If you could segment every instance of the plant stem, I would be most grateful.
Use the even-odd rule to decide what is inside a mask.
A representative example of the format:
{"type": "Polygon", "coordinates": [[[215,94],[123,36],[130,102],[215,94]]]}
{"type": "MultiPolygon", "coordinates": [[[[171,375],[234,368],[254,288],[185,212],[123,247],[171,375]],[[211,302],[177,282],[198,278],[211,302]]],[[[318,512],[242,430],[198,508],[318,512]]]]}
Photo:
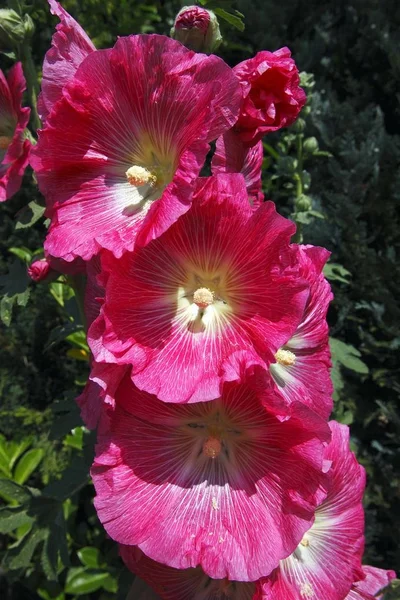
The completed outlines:
{"type": "Polygon", "coordinates": [[[37,110],[37,96],[39,89],[37,75],[30,48],[28,41],[25,41],[22,46],[21,51],[21,59],[23,64],[24,72],[27,84],[27,91],[31,108],[31,126],[34,132],[41,127],[41,122],[37,110]]]}

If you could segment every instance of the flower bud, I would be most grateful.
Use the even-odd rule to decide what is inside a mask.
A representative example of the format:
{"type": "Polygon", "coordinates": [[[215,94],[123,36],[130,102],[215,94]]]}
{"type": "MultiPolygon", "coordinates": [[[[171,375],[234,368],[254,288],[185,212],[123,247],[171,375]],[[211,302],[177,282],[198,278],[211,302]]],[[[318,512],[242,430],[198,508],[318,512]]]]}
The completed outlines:
{"type": "Polygon", "coordinates": [[[24,17],[24,23],[25,37],[29,39],[30,38],[31,38],[34,32],[35,28],[34,22],[28,14],[27,13],[24,17]]]}
{"type": "Polygon", "coordinates": [[[11,9],[0,9],[0,50],[8,50],[13,48],[17,45],[21,44],[25,36],[24,22],[17,12],[11,9]]]}
{"type": "Polygon", "coordinates": [[[180,42],[190,49],[197,52],[203,52],[209,54],[215,51],[221,43],[222,39],[217,18],[215,14],[211,11],[198,6],[190,6],[181,8],[176,18],[174,25],[170,33],[171,37],[180,42]]]}
{"type": "Polygon", "coordinates": [[[40,259],[34,260],[28,268],[28,275],[33,281],[37,283],[42,282],[46,280],[55,275],[57,278],[58,274],[51,268],[50,261],[46,258],[42,258],[40,259]]]}
{"type": "Polygon", "coordinates": [[[304,212],[310,210],[312,207],[312,201],[310,197],[304,194],[302,194],[296,199],[295,203],[295,207],[297,212],[304,212]]]}
{"type": "Polygon", "coordinates": [[[298,118],[295,122],[292,127],[292,130],[296,133],[301,133],[304,131],[306,124],[303,118],[298,118]]]}
{"type": "Polygon", "coordinates": [[[319,147],[317,139],[314,137],[309,137],[304,141],[303,146],[304,150],[309,153],[312,154],[317,151],[318,151],[319,147]]]}

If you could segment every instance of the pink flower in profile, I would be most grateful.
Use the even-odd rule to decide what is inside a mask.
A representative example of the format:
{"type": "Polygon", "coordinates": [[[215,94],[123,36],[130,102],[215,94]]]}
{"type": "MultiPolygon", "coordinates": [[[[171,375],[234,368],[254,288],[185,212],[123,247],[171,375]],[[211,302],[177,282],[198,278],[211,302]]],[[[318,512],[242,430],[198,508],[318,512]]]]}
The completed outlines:
{"type": "Polygon", "coordinates": [[[231,129],[217,140],[215,153],[212,160],[212,170],[213,174],[228,173],[241,173],[245,180],[247,191],[251,205],[256,209],[264,202],[264,196],[262,192],[262,179],[263,146],[261,141],[250,147],[246,147],[242,142],[237,134],[231,129]]]}
{"type": "Polygon", "coordinates": [[[310,600],[315,598],[327,600],[343,600],[350,589],[354,581],[362,577],[361,562],[364,543],[364,517],[362,503],[362,497],[365,486],[365,474],[349,447],[349,432],[347,427],[333,421],[329,423],[332,433],[332,439],[325,453],[325,460],[331,462],[332,466],[328,473],[327,496],[316,510],[314,524],[306,533],[294,553],[281,562],[278,568],[262,584],[262,591],[256,600],[310,600]]]}
{"type": "Polygon", "coordinates": [[[135,546],[121,546],[120,547],[120,555],[126,566],[150,586],[162,600],[253,600],[257,584],[253,582],[244,582],[230,581],[226,579],[211,579],[200,567],[187,569],[175,569],[156,562],[149,558],[135,546]]]}
{"type": "Polygon", "coordinates": [[[303,90],[299,85],[300,81],[298,70],[289,49],[285,47],[272,53],[267,51],[261,51],[254,57],[240,63],[233,69],[241,84],[244,98],[239,118],[234,129],[244,143],[249,146],[256,144],[264,135],[290,125],[294,122],[306,101],[306,96],[303,90]]]}
{"type": "Polygon", "coordinates": [[[12,197],[20,188],[25,169],[28,164],[31,144],[24,133],[29,121],[30,111],[29,107],[21,108],[22,96],[26,86],[21,63],[17,63],[10,70],[6,78],[0,69],[0,203],[12,197]]]}
{"type": "Polygon", "coordinates": [[[48,0],[52,14],[56,15],[60,20],[52,39],[52,45],[45,55],[43,66],[43,74],[41,86],[42,90],[38,100],[38,112],[44,124],[53,106],[62,96],[62,91],[64,87],[73,77],[78,67],[86,56],[96,49],[83,29],[56,0],[48,0]]]}
{"type": "Polygon", "coordinates": [[[355,583],[349,593],[344,600],[381,600],[383,596],[378,593],[390,584],[390,582],[396,577],[396,573],[391,570],[385,570],[369,566],[363,566],[362,570],[365,578],[355,583]]]}
{"type": "Polygon", "coordinates": [[[45,246],[49,254],[71,261],[78,255],[87,261],[102,248],[110,249],[117,257],[137,244],[144,245],[161,234],[190,207],[193,181],[200,171],[209,148],[208,143],[232,126],[237,118],[241,99],[240,86],[232,71],[220,58],[193,53],[174,40],[158,35],[138,35],[120,38],[112,49],[92,52],[83,60],[73,78],[63,89],[63,96],[54,106],[39,137],[32,161],[40,187],[47,201],[47,214],[52,219],[45,246]]]}
{"type": "Polygon", "coordinates": [[[270,573],[280,560],[292,552],[312,524],[323,478],[323,443],[329,439],[329,429],[325,421],[302,404],[293,405],[291,414],[283,421],[275,415],[266,398],[254,390],[249,383],[226,383],[221,398],[215,401],[187,405],[166,403],[136,388],[127,373],[115,395],[115,409],[110,411],[100,426],[96,456],[91,472],[96,490],[95,506],[99,517],[109,535],[120,544],[136,545],[152,559],[178,569],[200,566],[212,578],[252,581],[270,573]]]}
{"type": "Polygon", "coordinates": [[[333,388],[330,376],[330,369],[331,365],[328,332],[328,327],[326,316],[329,304],[333,297],[330,285],[323,275],[322,270],[330,254],[326,249],[312,246],[293,246],[297,251],[300,274],[310,283],[310,294],[301,321],[294,334],[278,351],[275,356],[276,362],[269,367],[277,390],[289,404],[293,401],[301,401],[327,419],[332,411],[332,396],[333,388]]]}
{"type": "Polygon", "coordinates": [[[220,175],[199,180],[192,208],[159,238],[132,253],[127,252],[119,260],[106,252],[102,259],[102,268],[107,273],[106,296],[101,315],[90,328],[88,338],[95,359],[99,362],[110,362],[133,365],[132,379],[138,387],[168,402],[194,402],[210,400],[220,396],[223,380],[237,378],[234,366],[227,375],[228,359],[240,353],[246,365],[259,364],[266,368],[275,360],[275,353],[294,333],[300,321],[309,292],[307,282],[299,273],[295,249],[289,243],[295,228],[293,223],[277,214],[273,203],[266,203],[254,213],[248,201],[242,175],[220,175]]]}

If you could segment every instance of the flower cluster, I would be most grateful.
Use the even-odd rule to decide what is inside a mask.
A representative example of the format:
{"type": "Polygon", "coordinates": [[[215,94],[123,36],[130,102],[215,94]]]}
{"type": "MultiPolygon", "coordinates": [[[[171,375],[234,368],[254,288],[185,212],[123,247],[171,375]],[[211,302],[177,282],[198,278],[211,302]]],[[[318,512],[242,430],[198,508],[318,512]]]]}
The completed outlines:
{"type": "MultiPolygon", "coordinates": [[[[78,400],[86,426],[98,429],[98,443],[91,473],[96,490],[96,511],[110,537],[120,544],[121,555],[129,568],[149,583],[162,599],[335,600],[370,598],[394,576],[362,565],[364,521],[362,503],[366,475],[350,450],[348,427],[329,420],[332,391],[326,314],[332,294],[322,272],[329,255],[326,249],[292,243],[296,225],[278,214],[272,201],[265,202],[261,190],[262,136],[294,122],[305,101],[297,69],[288,49],[260,53],[232,69],[216,56],[193,52],[176,40],[154,34],[120,37],[113,48],[97,51],[83,30],[57,2],[49,0],[53,12],[61,19],[43,66],[43,85],[39,105],[44,125],[31,159],[51,223],[45,245],[45,258],[31,271],[34,278],[46,277],[51,264],[63,272],[85,271],[87,279],[85,309],[92,360],[89,381],[78,400]],[[199,176],[214,140],[216,144],[209,177],[199,176]]],[[[209,20],[191,8],[187,15],[181,13],[174,29],[206,35],[209,20]]]]}

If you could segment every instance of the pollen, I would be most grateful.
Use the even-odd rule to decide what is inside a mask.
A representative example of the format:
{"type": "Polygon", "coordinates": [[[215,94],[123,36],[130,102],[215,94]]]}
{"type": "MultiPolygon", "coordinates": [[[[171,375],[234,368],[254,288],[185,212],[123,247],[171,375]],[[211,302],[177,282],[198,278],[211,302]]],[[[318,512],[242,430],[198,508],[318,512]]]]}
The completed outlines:
{"type": "Polygon", "coordinates": [[[0,150],[6,150],[12,141],[12,138],[10,137],[4,136],[0,136],[0,150]]]}
{"type": "Polygon", "coordinates": [[[296,356],[293,352],[286,350],[283,349],[279,349],[277,353],[275,355],[276,361],[280,364],[284,366],[290,366],[294,365],[296,360],[296,356]]]}
{"type": "Polygon", "coordinates": [[[313,588],[311,584],[307,582],[306,582],[301,585],[300,592],[300,596],[301,594],[302,598],[309,599],[314,597],[314,592],[313,588]]]}
{"type": "Polygon", "coordinates": [[[214,459],[219,455],[222,449],[222,445],[220,440],[214,437],[210,437],[204,442],[203,447],[203,454],[208,457],[214,459]]]}
{"type": "Polygon", "coordinates": [[[157,177],[147,169],[144,167],[135,165],[126,170],[126,176],[128,183],[136,187],[147,185],[154,186],[157,181],[157,177]]]}
{"type": "Polygon", "coordinates": [[[305,537],[304,536],[300,543],[301,545],[305,547],[309,547],[310,545],[310,544],[309,540],[305,537]]]}
{"type": "Polygon", "coordinates": [[[193,300],[196,305],[200,308],[205,308],[213,304],[214,300],[214,293],[210,289],[206,288],[199,288],[194,292],[193,296],[193,300]]]}

